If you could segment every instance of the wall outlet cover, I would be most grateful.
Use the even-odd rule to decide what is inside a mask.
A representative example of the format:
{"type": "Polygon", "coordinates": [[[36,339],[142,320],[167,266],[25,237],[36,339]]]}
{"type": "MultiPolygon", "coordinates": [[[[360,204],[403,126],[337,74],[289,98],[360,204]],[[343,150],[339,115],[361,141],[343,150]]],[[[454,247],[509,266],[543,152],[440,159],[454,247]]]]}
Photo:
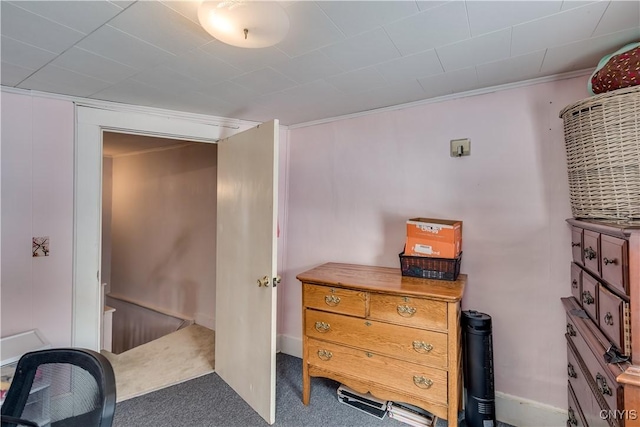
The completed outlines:
{"type": "Polygon", "coordinates": [[[34,257],[49,256],[49,236],[45,236],[43,237],[33,237],[32,242],[32,256],[34,257]]]}

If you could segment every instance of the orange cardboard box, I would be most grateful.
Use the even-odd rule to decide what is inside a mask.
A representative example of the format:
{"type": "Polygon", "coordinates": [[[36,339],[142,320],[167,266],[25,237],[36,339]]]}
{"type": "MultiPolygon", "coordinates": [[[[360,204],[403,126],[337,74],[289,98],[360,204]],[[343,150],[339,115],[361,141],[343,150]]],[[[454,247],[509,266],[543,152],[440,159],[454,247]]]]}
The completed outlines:
{"type": "Polygon", "coordinates": [[[455,258],[462,252],[462,221],[426,218],[414,218],[407,221],[407,236],[405,248],[405,255],[414,256],[422,256],[444,258],[455,258]]]}

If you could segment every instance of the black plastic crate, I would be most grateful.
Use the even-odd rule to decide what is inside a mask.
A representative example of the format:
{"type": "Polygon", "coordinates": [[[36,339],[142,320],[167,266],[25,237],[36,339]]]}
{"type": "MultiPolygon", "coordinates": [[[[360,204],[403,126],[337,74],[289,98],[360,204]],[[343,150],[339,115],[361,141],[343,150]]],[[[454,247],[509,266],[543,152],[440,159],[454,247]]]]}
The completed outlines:
{"type": "Polygon", "coordinates": [[[444,258],[437,258],[418,256],[410,256],[404,255],[404,251],[399,254],[402,274],[404,276],[432,279],[455,281],[459,275],[462,255],[462,253],[457,257],[452,259],[444,258]]]}

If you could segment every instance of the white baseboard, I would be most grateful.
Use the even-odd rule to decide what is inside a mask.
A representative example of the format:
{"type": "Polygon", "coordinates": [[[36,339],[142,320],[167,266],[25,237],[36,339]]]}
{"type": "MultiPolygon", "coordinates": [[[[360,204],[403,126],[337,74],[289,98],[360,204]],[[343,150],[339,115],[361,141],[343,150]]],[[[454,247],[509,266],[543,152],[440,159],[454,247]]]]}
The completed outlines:
{"type": "Polygon", "coordinates": [[[302,340],[303,339],[280,334],[282,335],[278,335],[277,341],[278,341],[277,347],[280,352],[293,356],[300,358],[302,358],[302,340]]]}
{"type": "MultiPolygon", "coordinates": [[[[554,427],[566,425],[567,417],[567,411],[564,409],[500,392],[496,392],[496,415],[498,420],[518,427],[554,427]]],[[[302,357],[302,339],[285,335],[278,335],[278,347],[280,352],[300,358],[302,357]]]]}
{"type": "Polygon", "coordinates": [[[210,329],[215,330],[215,317],[211,316],[207,314],[200,313],[196,313],[194,317],[195,317],[195,323],[202,326],[206,327],[210,329]]]}
{"type": "Polygon", "coordinates": [[[496,416],[498,420],[519,427],[554,427],[567,425],[567,410],[538,402],[500,392],[496,392],[496,416]]]}

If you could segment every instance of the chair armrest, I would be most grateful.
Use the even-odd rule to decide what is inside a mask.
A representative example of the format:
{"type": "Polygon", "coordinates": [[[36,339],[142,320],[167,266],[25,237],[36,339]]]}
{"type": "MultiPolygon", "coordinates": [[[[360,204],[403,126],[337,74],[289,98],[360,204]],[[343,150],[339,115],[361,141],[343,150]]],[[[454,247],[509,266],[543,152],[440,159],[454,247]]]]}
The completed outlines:
{"type": "Polygon", "coordinates": [[[41,427],[36,423],[31,421],[18,418],[6,415],[1,415],[0,418],[3,427],[23,426],[34,427],[41,427]]]}

